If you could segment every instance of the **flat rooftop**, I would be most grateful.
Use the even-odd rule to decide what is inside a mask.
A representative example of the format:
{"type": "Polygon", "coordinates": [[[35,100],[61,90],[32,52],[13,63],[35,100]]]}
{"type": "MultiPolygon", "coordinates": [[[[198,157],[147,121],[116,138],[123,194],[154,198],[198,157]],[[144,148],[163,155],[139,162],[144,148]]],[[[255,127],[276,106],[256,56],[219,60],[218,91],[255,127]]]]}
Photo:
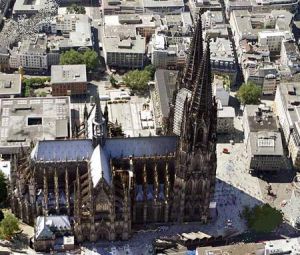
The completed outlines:
{"type": "Polygon", "coordinates": [[[44,139],[51,140],[65,138],[70,136],[71,125],[70,102],[69,97],[36,97],[34,98],[25,98],[1,99],[0,130],[0,154],[4,154],[17,153],[21,146],[26,147],[30,145],[31,141],[44,140],[44,139]]]}
{"type": "Polygon", "coordinates": [[[145,38],[138,35],[134,38],[136,39],[132,39],[130,38],[121,40],[119,37],[110,37],[112,38],[104,37],[103,40],[103,47],[106,52],[130,53],[135,53],[144,54],[146,50],[146,43],[145,38]]]}
{"type": "Polygon", "coordinates": [[[183,8],[184,6],[184,1],[182,0],[143,0],[144,9],[145,8],[162,8],[162,9],[166,7],[174,7],[183,8]]]}
{"type": "Polygon", "coordinates": [[[51,68],[51,82],[52,84],[63,83],[76,83],[87,82],[86,67],[86,65],[52,65],[51,68]]]}
{"type": "Polygon", "coordinates": [[[196,254],[201,255],[221,255],[225,254],[236,255],[260,254],[263,255],[264,247],[266,246],[262,243],[246,243],[248,244],[242,243],[238,243],[240,244],[231,245],[216,247],[205,247],[197,248],[196,253],[196,254]],[[262,253],[259,253],[259,251],[262,252],[262,253]]]}
{"type": "Polygon", "coordinates": [[[174,90],[175,92],[178,73],[178,71],[169,70],[161,69],[157,69],[155,73],[156,88],[159,95],[159,101],[161,110],[163,117],[168,117],[170,108],[169,104],[172,101],[173,95],[174,90]]]}
{"type": "Polygon", "coordinates": [[[10,74],[0,73],[0,97],[6,96],[17,95],[21,94],[21,75],[19,74],[10,74]]]}
{"type": "Polygon", "coordinates": [[[36,13],[42,9],[46,7],[48,1],[46,0],[16,0],[13,9],[13,14],[25,14],[23,13],[30,14],[28,13],[32,14],[36,13]]]}

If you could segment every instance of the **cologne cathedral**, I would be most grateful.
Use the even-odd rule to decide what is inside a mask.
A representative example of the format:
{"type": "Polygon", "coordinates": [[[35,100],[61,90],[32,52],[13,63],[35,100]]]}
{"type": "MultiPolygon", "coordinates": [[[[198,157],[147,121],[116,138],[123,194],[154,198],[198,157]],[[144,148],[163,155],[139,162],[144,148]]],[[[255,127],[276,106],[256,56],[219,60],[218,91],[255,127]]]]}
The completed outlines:
{"type": "Polygon", "coordinates": [[[86,241],[126,239],[130,237],[132,227],[143,224],[194,221],[206,223],[209,218],[209,203],[214,191],[216,170],[216,133],[217,111],[215,100],[212,96],[210,56],[209,42],[204,43],[202,37],[201,18],[197,22],[191,44],[189,56],[185,69],[178,80],[178,86],[171,108],[167,135],[162,136],[119,138],[110,136],[107,131],[108,119],[107,109],[102,113],[99,100],[96,101],[91,113],[85,115],[85,139],[61,140],[44,140],[32,145],[30,151],[24,150],[13,159],[11,177],[11,210],[26,223],[33,224],[36,217],[40,215],[69,215],[78,242],[86,241]]]}

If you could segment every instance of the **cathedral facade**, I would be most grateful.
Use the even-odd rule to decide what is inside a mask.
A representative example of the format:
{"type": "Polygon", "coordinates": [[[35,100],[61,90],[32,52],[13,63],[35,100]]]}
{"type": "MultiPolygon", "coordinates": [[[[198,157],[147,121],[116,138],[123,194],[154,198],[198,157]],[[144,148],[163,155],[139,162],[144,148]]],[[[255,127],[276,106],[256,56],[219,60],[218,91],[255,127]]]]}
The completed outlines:
{"type": "Polygon", "coordinates": [[[196,27],[186,68],[179,81],[171,112],[168,136],[113,138],[107,135],[108,112],[102,113],[99,100],[96,100],[91,116],[86,115],[86,139],[69,140],[39,141],[28,151],[23,150],[18,157],[13,158],[11,177],[11,210],[26,223],[33,224],[36,216],[43,215],[68,215],[71,220],[77,242],[103,240],[129,239],[132,226],[151,223],[160,223],[194,221],[206,222],[209,218],[209,204],[214,190],[216,170],[216,130],[217,112],[216,103],[212,95],[209,42],[204,50],[200,18],[196,27]]]}

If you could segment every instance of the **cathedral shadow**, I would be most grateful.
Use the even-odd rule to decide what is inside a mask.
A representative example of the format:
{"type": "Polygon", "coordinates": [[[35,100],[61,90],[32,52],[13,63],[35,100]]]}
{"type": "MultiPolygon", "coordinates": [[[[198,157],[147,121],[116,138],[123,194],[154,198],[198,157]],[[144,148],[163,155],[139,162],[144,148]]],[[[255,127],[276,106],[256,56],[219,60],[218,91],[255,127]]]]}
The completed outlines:
{"type": "Polygon", "coordinates": [[[255,176],[269,183],[292,183],[295,177],[297,172],[293,169],[291,165],[288,165],[290,166],[286,169],[283,169],[277,172],[254,172],[253,171],[252,176],[255,176]]]}
{"type": "Polygon", "coordinates": [[[98,88],[95,84],[91,83],[88,83],[88,92],[89,96],[87,100],[89,100],[86,102],[90,102],[90,96],[94,96],[98,95],[98,88]]]}
{"type": "Polygon", "coordinates": [[[244,133],[240,130],[236,129],[235,128],[233,132],[229,134],[225,134],[221,133],[217,135],[217,143],[221,144],[224,143],[230,143],[232,140],[235,143],[242,143],[244,138],[244,133]]]}
{"type": "MultiPolygon", "coordinates": [[[[212,201],[217,202],[215,217],[212,217],[209,223],[205,225],[202,225],[194,222],[192,223],[186,223],[179,225],[173,225],[166,231],[160,235],[158,233],[154,243],[154,247],[159,241],[164,241],[170,244],[170,241],[175,249],[178,244],[185,246],[187,249],[192,250],[196,249],[197,247],[210,246],[216,247],[222,245],[239,242],[258,242],[262,241],[296,237],[299,235],[299,231],[286,222],[282,223],[278,228],[270,233],[258,233],[250,231],[247,227],[244,219],[242,213],[245,207],[252,207],[264,204],[264,202],[257,198],[259,192],[255,188],[251,189],[247,188],[240,183],[232,184],[217,178],[215,192],[212,201]]],[[[214,215],[213,210],[211,210],[211,216],[214,215]]]]}

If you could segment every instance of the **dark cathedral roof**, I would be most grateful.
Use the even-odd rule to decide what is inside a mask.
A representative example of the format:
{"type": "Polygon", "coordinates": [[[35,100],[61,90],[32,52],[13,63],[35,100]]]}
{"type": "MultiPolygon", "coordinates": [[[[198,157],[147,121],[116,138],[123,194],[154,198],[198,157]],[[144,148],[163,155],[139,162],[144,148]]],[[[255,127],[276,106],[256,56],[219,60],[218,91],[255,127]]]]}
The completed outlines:
{"type": "Polygon", "coordinates": [[[103,149],[107,152],[107,154],[114,158],[119,158],[132,156],[139,157],[146,156],[165,155],[172,154],[176,152],[177,144],[177,136],[153,136],[149,137],[142,137],[120,138],[115,138],[107,139],[103,149]]]}
{"type": "Polygon", "coordinates": [[[59,162],[62,161],[83,161],[88,160],[90,164],[93,183],[94,187],[96,186],[99,180],[103,177],[109,185],[111,182],[111,171],[109,162],[110,158],[126,158],[130,156],[136,157],[165,156],[176,153],[177,144],[177,136],[155,136],[151,137],[143,137],[121,138],[107,138],[104,146],[102,148],[99,144],[94,150],[92,143],[92,140],[87,139],[69,140],[49,140],[39,141],[36,145],[31,154],[32,160],[37,161],[59,162]]]}
{"type": "Polygon", "coordinates": [[[73,161],[86,159],[90,158],[94,149],[91,140],[87,139],[80,140],[49,140],[39,141],[36,145],[31,153],[31,158],[35,160],[42,161],[62,161],[66,160],[73,161]]]}
{"type": "MultiPolygon", "coordinates": [[[[119,158],[132,156],[139,157],[145,156],[166,155],[175,153],[177,145],[177,136],[152,136],[150,137],[141,137],[119,138],[107,138],[105,144],[102,149],[108,157],[119,158]]],[[[31,154],[31,158],[34,160],[49,161],[62,161],[67,160],[72,161],[76,160],[80,161],[85,160],[90,158],[94,150],[91,139],[79,139],[77,140],[49,140],[39,141],[36,145],[31,154]]]]}
{"type": "Polygon", "coordinates": [[[200,115],[205,112],[205,113],[209,113],[211,110],[213,105],[212,102],[212,96],[211,75],[210,52],[209,41],[207,41],[207,44],[205,52],[199,69],[197,75],[196,79],[193,85],[192,97],[189,112],[192,114],[200,115]]]}
{"type": "Polygon", "coordinates": [[[199,68],[202,59],[203,51],[203,44],[202,27],[201,14],[200,12],[194,31],[194,35],[191,42],[189,49],[189,53],[186,65],[183,76],[183,83],[187,85],[185,86],[189,89],[192,89],[191,84],[195,79],[198,71],[197,68],[199,68]]]}

